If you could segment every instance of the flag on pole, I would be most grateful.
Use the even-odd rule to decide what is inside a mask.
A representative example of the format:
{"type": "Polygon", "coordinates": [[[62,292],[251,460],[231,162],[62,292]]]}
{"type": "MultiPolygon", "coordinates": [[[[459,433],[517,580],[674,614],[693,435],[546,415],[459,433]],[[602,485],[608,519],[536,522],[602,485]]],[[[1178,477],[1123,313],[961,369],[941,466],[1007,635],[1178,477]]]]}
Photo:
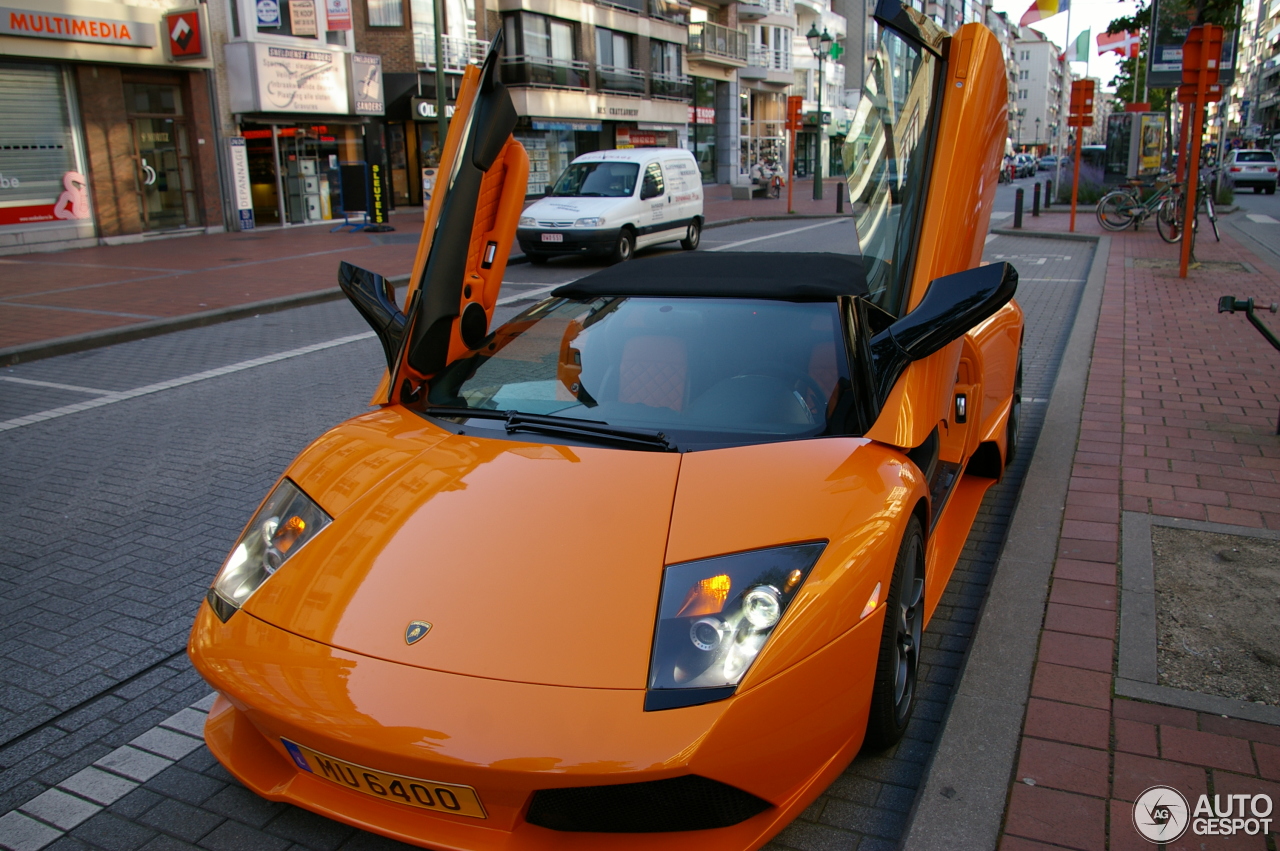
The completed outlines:
{"type": "Polygon", "coordinates": [[[1099,55],[1109,52],[1116,52],[1127,58],[1134,58],[1138,56],[1140,51],[1140,32],[1124,31],[1117,33],[1102,33],[1097,36],[1098,51],[1099,55]]]}
{"type": "Polygon", "coordinates": [[[1090,57],[1090,41],[1091,29],[1086,29],[1074,40],[1072,48],[1069,52],[1069,61],[1088,62],[1090,57]]]}
{"type": "Polygon", "coordinates": [[[1020,26],[1027,26],[1035,22],[1046,19],[1063,12],[1068,12],[1070,0],[1035,0],[1019,21],[1020,26]]]}

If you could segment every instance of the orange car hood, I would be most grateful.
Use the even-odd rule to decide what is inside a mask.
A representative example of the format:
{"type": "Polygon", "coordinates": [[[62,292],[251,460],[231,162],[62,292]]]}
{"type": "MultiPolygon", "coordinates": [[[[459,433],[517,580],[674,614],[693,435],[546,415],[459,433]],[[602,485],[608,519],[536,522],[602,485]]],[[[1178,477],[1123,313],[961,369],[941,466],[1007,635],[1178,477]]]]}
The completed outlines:
{"type": "MultiPolygon", "coordinates": [[[[581,687],[643,689],[645,684],[671,514],[681,461],[680,454],[548,445],[432,432],[414,457],[387,465],[367,479],[368,489],[333,510],[335,521],[294,556],[245,605],[247,613],[295,634],[357,653],[424,668],[495,679],[581,687]],[[409,646],[405,631],[413,620],[432,624],[427,635],[409,646]]],[[[307,471],[308,452],[288,472],[305,490],[322,482],[307,471]]],[[[322,486],[311,496],[328,508],[337,497],[322,486]]]]}

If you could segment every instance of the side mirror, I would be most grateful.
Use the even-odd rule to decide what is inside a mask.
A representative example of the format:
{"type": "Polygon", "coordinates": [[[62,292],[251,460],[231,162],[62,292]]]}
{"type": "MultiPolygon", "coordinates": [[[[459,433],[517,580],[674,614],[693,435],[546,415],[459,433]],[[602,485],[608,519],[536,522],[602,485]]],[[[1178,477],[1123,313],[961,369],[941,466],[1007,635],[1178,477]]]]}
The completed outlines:
{"type": "Polygon", "coordinates": [[[544,197],[550,196],[552,193],[554,188],[552,184],[547,184],[544,188],[544,197]]]}
{"type": "Polygon", "coordinates": [[[383,276],[364,270],[344,261],[339,266],[338,280],[339,286],[376,333],[382,345],[389,369],[394,371],[397,357],[405,332],[407,317],[396,304],[394,288],[383,276]]]}
{"type": "Polygon", "coordinates": [[[910,362],[924,358],[940,350],[995,313],[1012,298],[1017,288],[1018,274],[1010,263],[996,263],[967,270],[933,280],[924,297],[916,308],[873,337],[870,346],[874,363],[877,398],[882,405],[902,372],[910,362]]]}

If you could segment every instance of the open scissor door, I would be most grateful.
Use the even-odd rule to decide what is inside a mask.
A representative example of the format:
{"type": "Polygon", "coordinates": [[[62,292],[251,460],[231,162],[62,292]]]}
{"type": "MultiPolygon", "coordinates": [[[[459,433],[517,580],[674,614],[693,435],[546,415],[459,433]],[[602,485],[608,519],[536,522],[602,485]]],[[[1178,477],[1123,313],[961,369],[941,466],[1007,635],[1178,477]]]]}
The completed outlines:
{"type": "Polygon", "coordinates": [[[344,290],[378,333],[390,367],[370,402],[377,405],[417,399],[425,383],[458,356],[481,343],[488,333],[527,187],[528,159],[523,147],[512,136],[517,117],[509,94],[499,78],[499,54],[502,38],[498,33],[482,66],[467,67],[445,144],[435,192],[428,207],[402,313],[394,303],[390,290],[379,277],[344,264],[339,277],[344,290]]]}

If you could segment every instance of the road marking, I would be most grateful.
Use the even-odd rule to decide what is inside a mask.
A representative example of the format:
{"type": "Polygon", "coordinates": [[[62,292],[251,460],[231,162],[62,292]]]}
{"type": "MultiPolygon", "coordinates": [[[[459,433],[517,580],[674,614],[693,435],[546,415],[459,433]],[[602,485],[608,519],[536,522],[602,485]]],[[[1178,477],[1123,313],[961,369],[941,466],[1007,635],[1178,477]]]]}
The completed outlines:
{"type": "Polygon", "coordinates": [[[506,296],[500,298],[495,302],[495,306],[500,306],[531,298],[535,298],[573,281],[564,281],[506,296]]]}
{"type": "Polygon", "coordinates": [[[35,851],[48,845],[192,752],[204,746],[203,729],[208,713],[218,695],[212,693],[166,719],[125,745],[120,746],[93,764],[0,817],[0,847],[35,851]]]}
{"type": "Polygon", "coordinates": [[[0,380],[29,385],[65,390],[82,393],[100,395],[113,395],[116,391],[103,390],[72,385],[21,378],[10,376],[0,376],[0,380]]]}
{"type": "Polygon", "coordinates": [[[1247,214],[1246,217],[1250,220],[1256,223],[1267,224],[1275,224],[1280,223],[1280,221],[1268,215],[1255,213],[1253,214],[1247,214]]]}
{"type": "Polygon", "coordinates": [[[5,421],[0,421],[0,431],[6,431],[41,422],[171,389],[285,360],[371,338],[376,335],[370,331],[257,358],[129,390],[115,392],[85,401],[5,421]]]}
{"type": "Polygon", "coordinates": [[[984,240],[984,244],[989,244],[993,241],[999,236],[997,234],[989,233],[984,240]]]}
{"type": "Polygon", "coordinates": [[[848,218],[836,218],[815,224],[796,228],[772,234],[738,241],[708,249],[713,252],[722,251],[748,244],[793,234],[844,222],[852,220],[848,218]]]}
{"type": "Polygon", "coordinates": [[[1014,215],[1013,212],[997,211],[993,211],[990,217],[993,220],[1002,220],[1010,217],[1014,215]]]}
{"type": "Polygon", "coordinates": [[[1019,281],[1044,282],[1053,282],[1076,283],[1085,283],[1084,279],[1043,278],[1033,277],[1024,277],[1020,276],[1019,281]]]}
{"type": "Polygon", "coordinates": [[[32,304],[7,300],[0,300],[6,307],[18,307],[73,312],[127,318],[154,320],[160,316],[117,312],[80,308],[39,304],[32,304]]]}

